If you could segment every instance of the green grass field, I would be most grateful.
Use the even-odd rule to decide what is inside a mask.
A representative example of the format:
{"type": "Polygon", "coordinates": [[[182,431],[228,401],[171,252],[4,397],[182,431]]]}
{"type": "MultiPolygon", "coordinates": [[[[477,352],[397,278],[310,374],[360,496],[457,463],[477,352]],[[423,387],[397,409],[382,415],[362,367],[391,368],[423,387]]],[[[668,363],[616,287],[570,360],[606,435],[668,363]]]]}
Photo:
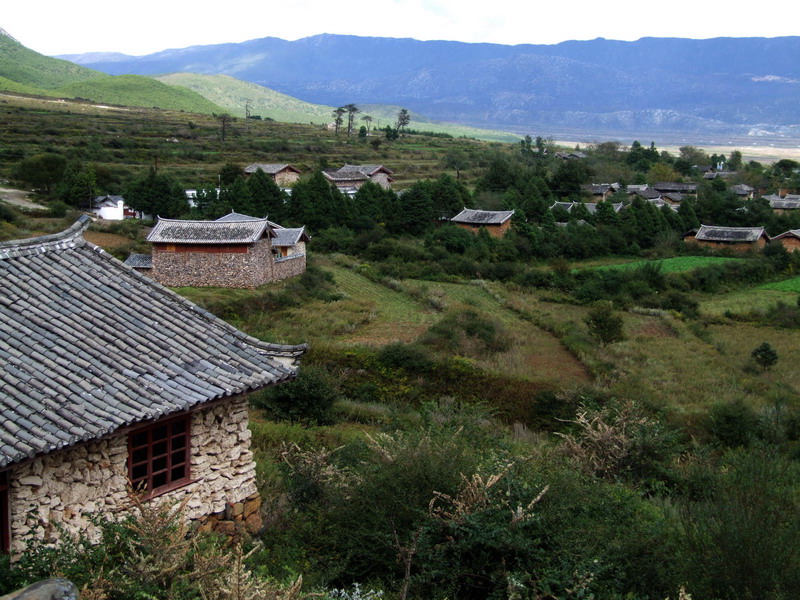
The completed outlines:
{"type": "Polygon", "coordinates": [[[770,290],[774,290],[782,292],[789,292],[797,294],[800,294],[800,277],[797,277],[779,282],[768,283],[760,287],[760,289],[770,290]]]}
{"type": "Polygon", "coordinates": [[[636,261],[618,264],[602,265],[582,268],[605,269],[635,269],[643,266],[647,264],[658,264],[664,273],[689,271],[714,264],[718,264],[726,262],[746,259],[722,257],[702,256],[687,256],[664,259],[636,261]]]}

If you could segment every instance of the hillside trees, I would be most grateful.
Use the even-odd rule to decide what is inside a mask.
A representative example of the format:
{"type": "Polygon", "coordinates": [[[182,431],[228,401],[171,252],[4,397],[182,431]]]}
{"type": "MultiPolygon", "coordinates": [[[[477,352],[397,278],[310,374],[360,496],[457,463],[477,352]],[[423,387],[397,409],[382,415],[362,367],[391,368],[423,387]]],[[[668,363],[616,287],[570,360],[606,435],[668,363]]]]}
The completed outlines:
{"type": "Polygon", "coordinates": [[[286,204],[288,200],[286,193],[282,191],[273,178],[259,169],[247,179],[247,187],[250,197],[252,209],[252,216],[267,216],[274,222],[281,224],[288,216],[286,204]]]}
{"type": "Polygon", "coordinates": [[[403,131],[410,122],[410,113],[406,108],[401,108],[398,113],[397,118],[397,127],[396,127],[398,131],[403,131]]]}
{"type": "Polygon", "coordinates": [[[169,176],[158,172],[151,167],[146,175],[128,183],[124,191],[124,195],[128,204],[135,210],[154,216],[159,216],[165,218],[179,218],[189,212],[189,206],[183,186],[169,176]]]}
{"type": "Polygon", "coordinates": [[[90,165],[83,165],[80,161],[74,160],[69,162],[65,168],[63,176],[56,189],[56,194],[58,199],[72,206],[89,209],[93,198],[95,194],[96,181],[94,168],[90,165]]]}
{"type": "Polygon", "coordinates": [[[42,191],[47,194],[51,193],[57,183],[61,181],[67,165],[67,160],[63,155],[54,153],[40,153],[22,160],[16,167],[14,171],[14,177],[30,185],[33,189],[42,191]]]}

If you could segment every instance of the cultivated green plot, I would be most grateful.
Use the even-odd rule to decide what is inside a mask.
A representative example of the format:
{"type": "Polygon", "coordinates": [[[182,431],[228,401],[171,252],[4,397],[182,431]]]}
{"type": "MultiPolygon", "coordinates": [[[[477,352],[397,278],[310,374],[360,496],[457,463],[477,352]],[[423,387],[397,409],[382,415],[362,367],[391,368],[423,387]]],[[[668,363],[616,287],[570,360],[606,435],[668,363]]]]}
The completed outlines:
{"type": "Polygon", "coordinates": [[[800,293],[800,276],[787,280],[765,284],[760,289],[781,291],[782,292],[800,293]]]}
{"type": "Polygon", "coordinates": [[[738,258],[703,256],[687,256],[656,260],[635,261],[626,263],[591,267],[597,269],[635,269],[648,264],[656,264],[660,266],[662,271],[666,273],[673,272],[681,272],[690,271],[699,268],[732,261],[747,260],[738,258]]]}

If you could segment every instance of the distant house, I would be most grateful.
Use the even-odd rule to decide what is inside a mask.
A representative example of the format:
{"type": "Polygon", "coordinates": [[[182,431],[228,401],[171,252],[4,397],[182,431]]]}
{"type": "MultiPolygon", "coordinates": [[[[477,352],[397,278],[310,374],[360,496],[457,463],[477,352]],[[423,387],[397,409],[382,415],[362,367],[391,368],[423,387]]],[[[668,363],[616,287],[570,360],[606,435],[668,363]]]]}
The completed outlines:
{"type": "Polygon", "coordinates": [[[104,195],[95,197],[92,202],[92,213],[99,218],[106,220],[123,220],[129,218],[136,218],[140,216],[138,213],[126,205],[123,197],[119,195],[104,195]]]}
{"type": "Polygon", "coordinates": [[[787,251],[793,251],[800,252],[800,228],[795,230],[790,230],[774,237],[771,239],[779,241],[785,247],[787,251]]]}
{"type": "Polygon", "coordinates": [[[726,248],[738,251],[744,251],[763,248],[770,239],[763,227],[727,227],[702,225],[699,229],[692,230],[684,235],[684,242],[720,249],[726,248]]]}
{"type": "Polygon", "coordinates": [[[129,266],[139,269],[163,285],[174,287],[187,286],[210,287],[251,288],[298,275],[305,271],[306,263],[305,243],[309,240],[304,228],[286,229],[270,221],[236,213],[232,213],[216,221],[199,221],[159,219],[146,239],[154,245],[149,268],[144,258],[137,254],[128,259],[129,266]]]}
{"type": "Polygon", "coordinates": [[[582,191],[592,197],[593,202],[608,200],[619,188],[619,184],[588,184],[581,186],[582,191]]]}
{"type": "Polygon", "coordinates": [[[556,152],[555,156],[563,160],[575,160],[584,159],[588,156],[584,152],[578,151],[573,151],[571,152],[556,152]]]}
{"type": "Polygon", "coordinates": [[[665,182],[656,182],[651,187],[659,192],[664,193],[678,192],[685,195],[688,194],[697,194],[697,183],[665,182]]]}
{"type": "Polygon", "coordinates": [[[264,343],[242,332],[148,278],[143,277],[82,237],[91,219],[85,215],[65,232],[24,240],[0,242],[0,286],[6,299],[0,324],[0,441],[0,552],[20,554],[29,540],[55,545],[63,535],[85,533],[97,540],[96,516],[117,514],[131,507],[128,491],[131,485],[142,494],[144,501],[157,498],[185,503],[184,516],[204,530],[235,531],[238,523],[254,531],[261,527],[255,469],[248,427],[248,392],[293,380],[306,347],[264,343]]]}
{"type": "Polygon", "coordinates": [[[800,209],[800,195],[794,195],[788,194],[783,197],[777,195],[763,196],[769,202],[770,206],[776,214],[781,214],[800,209]]]}
{"type": "Polygon", "coordinates": [[[476,232],[481,228],[485,228],[490,235],[494,237],[503,237],[510,227],[512,217],[515,211],[488,211],[469,209],[465,208],[459,213],[450,219],[452,223],[461,228],[476,232]]]}
{"type": "Polygon", "coordinates": [[[255,163],[245,167],[244,172],[245,176],[251,175],[260,169],[266,174],[270,176],[280,187],[290,187],[299,179],[301,172],[298,168],[290,164],[255,163]]]}
{"type": "Polygon", "coordinates": [[[345,193],[357,191],[362,185],[368,181],[375,183],[386,189],[388,189],[394,181],[393,174],[394,172],[382,165],[346,165],[336,170],[324,170],[323,174],[326,178],[330,182],[345,193]]]}
{"type": "Polygon", "coordinates": [[[751,186],[744,184],[738,184],[730,187],[731,191],[739,197],[749,199],[753,199],[755,190],[751,186]]]}

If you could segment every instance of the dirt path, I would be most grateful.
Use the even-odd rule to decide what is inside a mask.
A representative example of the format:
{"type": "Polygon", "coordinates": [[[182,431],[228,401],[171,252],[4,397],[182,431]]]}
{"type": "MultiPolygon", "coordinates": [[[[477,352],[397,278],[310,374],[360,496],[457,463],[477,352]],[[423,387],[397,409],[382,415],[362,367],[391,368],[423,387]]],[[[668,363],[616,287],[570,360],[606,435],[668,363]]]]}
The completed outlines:
{"type": "Polygon", "coordinates": [[[4,201],[8,203],[22,208],[36,210],[46,210],[46,207],[32,202],[28,199],[31,193],[26,191],[10,188],[0,187],[0,200],[4,201]]]}

